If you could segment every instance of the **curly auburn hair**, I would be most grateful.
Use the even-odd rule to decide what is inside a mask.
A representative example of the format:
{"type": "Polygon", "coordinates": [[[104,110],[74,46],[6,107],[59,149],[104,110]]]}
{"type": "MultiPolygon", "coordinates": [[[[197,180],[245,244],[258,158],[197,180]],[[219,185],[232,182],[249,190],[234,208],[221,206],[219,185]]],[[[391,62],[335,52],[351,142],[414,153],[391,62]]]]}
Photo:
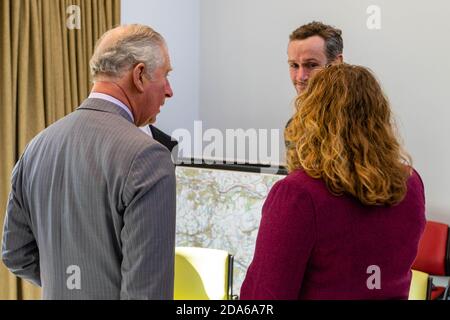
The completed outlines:
{"type": "Polygon", "coordinates": [[[310,177],[323,179],[331,193],[336,195],[349,194],[359,199],[361,203],[368,205],[395,205],[403,199],[407,190],[407,180],[411,173],[411,158],[402,148],[396,137],[389,104],[379,84],[372,73],[364,67],[345,64],[329,66],[317,72],[309,81],[308,87],[296,100],[296,113],[287,127],[285,133],[287,148],[287,163],[289,172],[302,168],[310,177]]]}

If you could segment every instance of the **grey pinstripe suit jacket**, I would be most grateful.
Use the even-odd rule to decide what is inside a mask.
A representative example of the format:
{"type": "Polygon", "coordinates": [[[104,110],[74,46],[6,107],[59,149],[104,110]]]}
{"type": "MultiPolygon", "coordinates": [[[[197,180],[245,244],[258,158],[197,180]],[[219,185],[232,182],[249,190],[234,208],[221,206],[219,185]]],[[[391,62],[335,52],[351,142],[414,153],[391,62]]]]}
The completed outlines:
{"type": "Polygon", "coordinates": [[[2,259],[6,266],[16,275],[43,287],[43,299],[173,299],[176,197],[174,167],[168,150],[136,127],[123,109],[103,99],[86,99],[77,110],[45,129],[30,142],[14,169],[12,179],[12,188],[7,206],[2,245],[2,259]]]}

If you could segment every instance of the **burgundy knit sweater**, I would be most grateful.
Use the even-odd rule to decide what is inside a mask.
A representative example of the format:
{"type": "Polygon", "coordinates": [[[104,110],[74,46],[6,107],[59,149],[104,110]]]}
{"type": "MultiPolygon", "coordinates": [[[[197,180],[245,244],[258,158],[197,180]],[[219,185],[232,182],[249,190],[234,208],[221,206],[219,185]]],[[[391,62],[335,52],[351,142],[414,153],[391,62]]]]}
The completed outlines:
{"type": "Polygon", "coordinates": [[[247,271],[240,293],[240,299],[407,299],[411,278],[411,267],[417,253],[418,242],[425,225],[425,209],[424,188],[421,178],[415,171],[408,181],[408,191],[403,201],[396,206],[369,206],[361,204],[357,199],[350,196],[335,196],[330,193],[322,180],[309,177],[304,171],[297,170],[275,184],[268,196],[263,207],[253,260],[247,271]]]}

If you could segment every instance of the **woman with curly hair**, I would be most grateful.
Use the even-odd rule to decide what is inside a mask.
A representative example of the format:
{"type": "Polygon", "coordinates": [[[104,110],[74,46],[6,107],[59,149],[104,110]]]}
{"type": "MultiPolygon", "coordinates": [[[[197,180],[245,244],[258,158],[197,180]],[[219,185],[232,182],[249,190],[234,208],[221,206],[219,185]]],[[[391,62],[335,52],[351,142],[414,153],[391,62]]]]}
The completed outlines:
{"type": "Polygon", "coordinates": [[[396,136],[389,104],[378,82],[369,70],[360,66],[341,64],[322,69],[311,79],[306,89],[296,100],[297,111],[286,130],[288,176],[274,185],[264,205],[254,256],[241,289],[241,299],[407,299],[411,278],[411,267],[417,253],[418,243],[425,226],[425,201],[423,184],[419,175],[412,167],[410,157],[402,148],[396,136]]]}

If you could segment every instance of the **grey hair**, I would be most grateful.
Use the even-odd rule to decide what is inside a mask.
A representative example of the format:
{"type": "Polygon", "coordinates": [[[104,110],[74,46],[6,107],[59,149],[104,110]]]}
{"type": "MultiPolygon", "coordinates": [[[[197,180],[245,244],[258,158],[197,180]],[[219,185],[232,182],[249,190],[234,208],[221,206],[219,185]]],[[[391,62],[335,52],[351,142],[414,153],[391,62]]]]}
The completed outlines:
{"type": "Polygon", "coordinates": [[[90,61],[90,70],[93,80],[100,76],[105,76],[115,78],[120,78],[124,72],[129,70],[139,63],[144,63],[147,75],[151,78],[154,70],[163,65],[165,61],[165,57],[163,48],[167,48],[164,39],[158,32],[145,25],[134,24],[119,27],[108,31],[98,40],[92,57],[90,61]],[[122,34],[118,36],[116,41],[110,41],[111,34],[118,31],[119,28],[123,30],[122,34]]]}

